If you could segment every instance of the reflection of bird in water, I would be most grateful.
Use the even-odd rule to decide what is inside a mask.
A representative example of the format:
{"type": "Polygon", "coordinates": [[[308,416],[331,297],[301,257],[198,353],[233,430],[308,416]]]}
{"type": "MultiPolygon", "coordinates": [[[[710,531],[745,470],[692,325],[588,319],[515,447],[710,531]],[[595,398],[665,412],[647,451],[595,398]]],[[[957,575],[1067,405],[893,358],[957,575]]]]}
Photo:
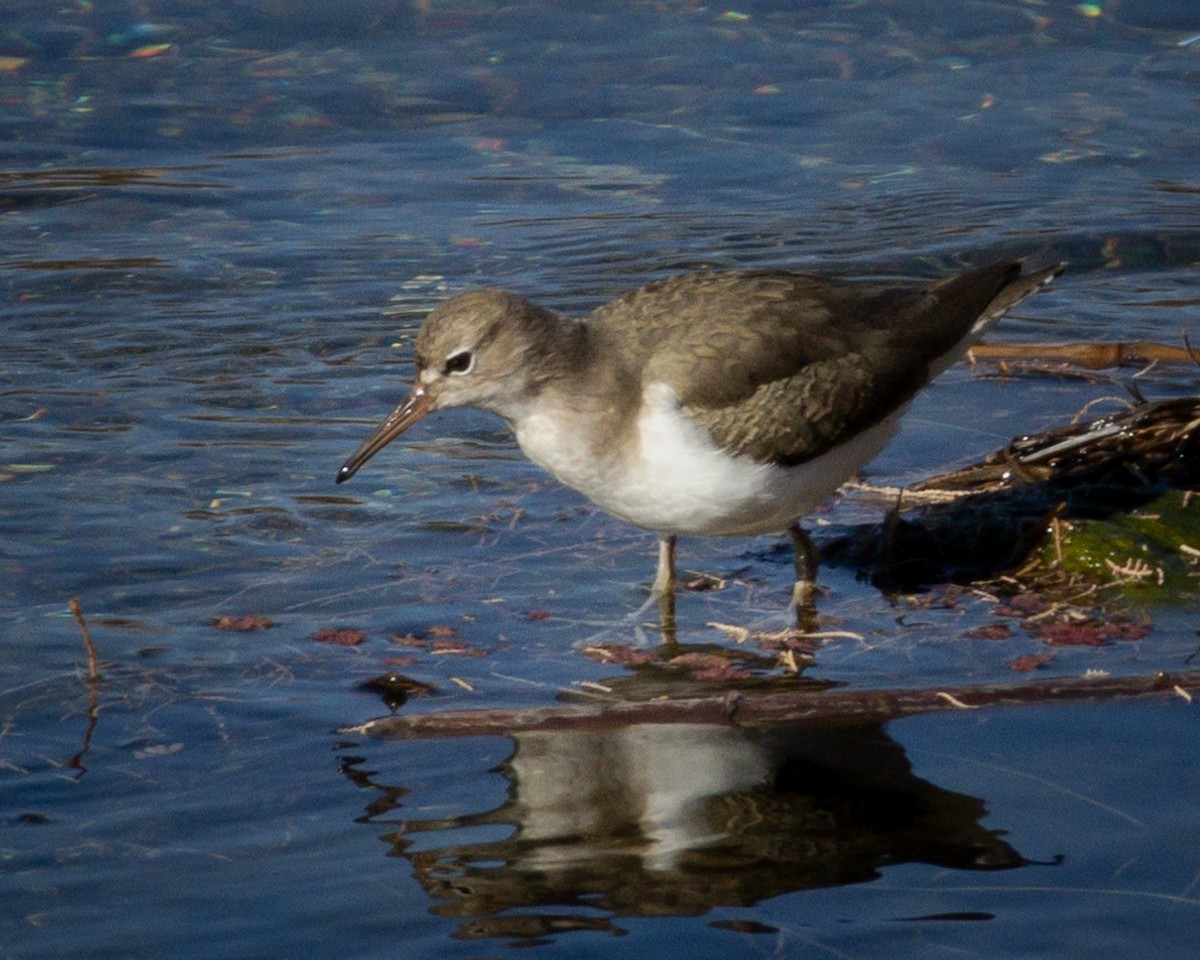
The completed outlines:
{"type": "Polygon", "coordinates": [[[789,891],[875,879],[883,866],[917,861],[961,869],[1010,868],[1026,862],[994,832],[978,823],[985,813],[983,801],[936,787],[914,776],[902,749],[879,727],[744,727],[688,724],[644,724],[600,730],[519,733],[512,758],[499,768],[510,781],[508,801],[496,810],[428,824],[412,819],[391,837],[395,851],[412,861],[418,878],[441,903],[436,912],[471,918],[477,935],[503,935],[508,919],[495,916],[511,909],[556,904],[559,912],[546,917],[559,927],[600,922],[593,912],[577,918],[561,913],[562,904],[576,904],[618,915],[695,915],[720,905],[750,904],[789,891]],[[512,829],[503,839],[462,843],[463,830],[501,824],[512,829]],[[423,833],[420,851],[408,851],[413,833],[423,833]],[[439,830],[448,830],[446,846],[435,845],[439,830]]]}

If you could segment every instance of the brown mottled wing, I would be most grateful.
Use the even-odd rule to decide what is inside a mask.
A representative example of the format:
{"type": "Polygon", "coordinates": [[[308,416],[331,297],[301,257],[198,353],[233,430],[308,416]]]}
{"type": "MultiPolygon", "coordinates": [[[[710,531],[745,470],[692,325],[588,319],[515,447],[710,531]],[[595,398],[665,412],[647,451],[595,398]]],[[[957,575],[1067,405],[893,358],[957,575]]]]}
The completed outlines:
{"type": "Polygon", "coordinates": [[[899,409],[950,359],[967,347],[978,321],[982,327],[1053,275],[1051,270],[1019,279],[1019,263],[1000,263],[944,281],[902,289],[832,282],[795,274],[692,274],[649,285],[595,311],[587,319],[588,326],[624,353],[627,369],[643,383],[666,382],[676,389],[685,412],[708,430],[719,445],[762,462],[797,464],[819,455],[899,409]]]}

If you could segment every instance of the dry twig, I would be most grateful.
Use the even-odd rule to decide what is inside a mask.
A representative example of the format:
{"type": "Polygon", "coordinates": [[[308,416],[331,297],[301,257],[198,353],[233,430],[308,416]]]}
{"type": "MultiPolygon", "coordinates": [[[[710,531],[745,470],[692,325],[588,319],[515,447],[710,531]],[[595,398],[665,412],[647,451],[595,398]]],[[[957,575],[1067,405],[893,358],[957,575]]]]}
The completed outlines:
{"type": "Polygon", "coordinates": [[[1058,361],[1089,369],[1141,365],[1151,362],[1182,363],[1197,363],[1196,354],[1184,336],[1184,347],[1145,341],[1125,342],[1054,344],[1034,343],[1004,343],[975,345],[970,352],[972,360],[993,360],[1058,361]]]}
{"type": "Polygon", "coordinates": [[[341,730],[345,733],[388,738],[447,736],[505,735],[527,731],[554,731],[610,729],[637,723],[752,724],[771,723],[845,724],[885,722],[907,716],[944,710],[1155,696],[1184,697],[1200,687],[1200,671],[1137,677],[1087,676],[1016,684],[955,687],[951,688],[854,690],[832,689],[760,693],[748,690],[740,691],[733,709],[725,695],[677,700],[661,699],[643,701],[603,700],[541,708],[435,712],[384,717],[341,730]]]}
{"type": "Polygon", "coordinates": [[[80,603],[77,598],[70,598],[69,607],[81,630],[83,641],[88,659],[89,668],[88,683],[95,684],[102,679],[98,666],[97,650],[83,615],[80,603]]]}

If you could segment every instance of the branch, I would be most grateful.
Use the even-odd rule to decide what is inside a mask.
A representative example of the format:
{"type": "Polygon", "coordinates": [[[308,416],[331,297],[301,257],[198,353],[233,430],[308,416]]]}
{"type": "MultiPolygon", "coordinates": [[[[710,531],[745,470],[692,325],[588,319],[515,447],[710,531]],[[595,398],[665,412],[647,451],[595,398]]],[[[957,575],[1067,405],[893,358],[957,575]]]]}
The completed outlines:
{"type": "Polygon", "coordinates": [[[620,701],[523,709],[431,712],[378,718],[339,732],[394,739],[442,736],[506,735],[519,732],[606,729],[640,723],[749,724],[809,723],[818,725],[879,723],[917,714],[948,710],[1173,695],[1192,703],[1193,691],[1200,691],[1200,670],[1135,677],[1062,678],[1028,683],[917,689],[837,690],[758,693],[732,691],[724,695],[680,700],[620,701]]]}
{"type": "Polygon", "coordinates": [[[70,609],[80,628],[89,666],[88,682],[93,685],[102,679],[98,666],[97,650],[83,615],[80,603],[77,598],[71,598],[69,602],[70,609]]]}
{"type": "Polygon", "coordinates": [[[1017,343],[977,344],[970,349],[970,356],[974,361],[987,360],[995,361],[1014,360],[1039,361],[1058,361],[1093,370],[1109,367],[1142,366],[1150,362],[1183,363],[1197,363],[1196,353],[1187,343],[1182,347],[1146,341],[1131,342],[1094,342],[1063,344],[1017,343]]]}

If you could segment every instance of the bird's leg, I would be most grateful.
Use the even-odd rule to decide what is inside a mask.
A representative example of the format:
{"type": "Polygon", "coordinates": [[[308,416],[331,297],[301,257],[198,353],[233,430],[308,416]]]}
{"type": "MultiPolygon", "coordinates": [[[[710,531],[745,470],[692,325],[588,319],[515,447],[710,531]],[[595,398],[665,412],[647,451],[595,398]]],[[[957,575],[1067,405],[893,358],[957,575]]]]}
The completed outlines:
{"type": "Polygon", "coordinates": [[[652,593],[658,600],[660,624],[664,639],[668,643],[676,643],[675,620],[675,555],[676,537],[672,535],[660,535],[657,572],[652,587],[652,593]]]}
{"type": "Polygon", "coordinates": [[[816,619],[816,578],[819,562],[818,551],[807,534],[798,523],[794,523],[787,528],[795,547],[794,565],[796,576],[793,593],[798,625],[801,630],[811,629],[816,619]]]}
{"type": "Polygon", "coordinates": [[[673,594],[675,587],[675,555],[676,537],[672,535],[659,535],[659,545],[658,562],[655,580],[652,585],[652,592],[656,597],[665,594],[673,594]]]}

